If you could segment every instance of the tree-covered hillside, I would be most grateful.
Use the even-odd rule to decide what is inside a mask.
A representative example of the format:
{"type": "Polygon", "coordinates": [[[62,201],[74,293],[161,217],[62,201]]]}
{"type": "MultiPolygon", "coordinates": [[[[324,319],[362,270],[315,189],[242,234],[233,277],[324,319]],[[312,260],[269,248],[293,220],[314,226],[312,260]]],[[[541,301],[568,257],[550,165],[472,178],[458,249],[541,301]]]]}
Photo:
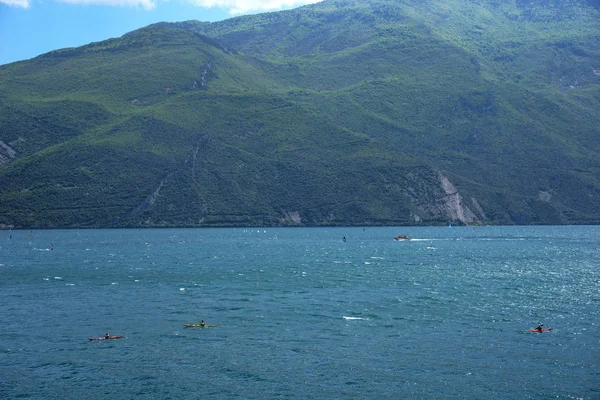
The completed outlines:
{"type": "Polygon", "coordinates": [[[386,225],[459,223],[530,224],[600,223],[600,5],[597,1],[465,0],[329,0],[288,11],[241,17],[215,23],[193,21],[155,24],[118,38],[73,49],[58,50],[27,61],[0,66],[0,226],[25,227],[297,225],[386,225]]]}

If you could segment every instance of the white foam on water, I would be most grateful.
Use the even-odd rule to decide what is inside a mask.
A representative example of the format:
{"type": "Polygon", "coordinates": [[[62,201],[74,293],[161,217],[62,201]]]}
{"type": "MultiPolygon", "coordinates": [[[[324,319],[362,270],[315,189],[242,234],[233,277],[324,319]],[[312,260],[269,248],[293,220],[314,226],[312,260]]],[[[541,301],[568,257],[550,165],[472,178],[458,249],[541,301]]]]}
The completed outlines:
{"type": "Polygon", "coordinates": [[[62,280],[63,278],[59,276],[54,277],[55,280],[62,280]]]}
{"type": "Polygon", "coordinates": [[[356,317],[344,316],[342,317],[346,320],[368,320],[368,318],[356,317]]]}
{"type": "Polygon", "coordinates": [[[183,288],[178,289],[181,291],[185,291],[187,289],[183,288]]]}

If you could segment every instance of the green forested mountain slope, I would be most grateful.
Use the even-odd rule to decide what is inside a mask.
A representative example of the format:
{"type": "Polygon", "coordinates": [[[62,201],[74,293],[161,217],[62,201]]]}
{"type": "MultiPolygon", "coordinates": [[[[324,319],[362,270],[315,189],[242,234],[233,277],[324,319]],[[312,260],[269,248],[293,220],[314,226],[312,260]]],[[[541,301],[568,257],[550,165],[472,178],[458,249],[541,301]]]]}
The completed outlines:
{"type": "Polygon", "coordinates": [[[22,227],[177,226],[477,223],[599,223],[600,215],[600,4],[594,1],[402,0],[328,1],[288,11],[236,18],[216,23],[187,22],[153,25],[117,38],[73,49],[58,50],[33,59],[0,67],[0,225],[22,227]]]}

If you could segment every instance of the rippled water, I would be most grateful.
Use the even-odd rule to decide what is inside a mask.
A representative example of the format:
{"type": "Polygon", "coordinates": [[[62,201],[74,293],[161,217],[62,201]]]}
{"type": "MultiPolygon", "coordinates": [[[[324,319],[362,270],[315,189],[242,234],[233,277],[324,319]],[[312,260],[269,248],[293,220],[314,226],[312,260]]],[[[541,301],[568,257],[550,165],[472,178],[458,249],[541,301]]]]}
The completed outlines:
{"type": "Polygon", "coordinates": [[[161,230],[3,231],[0,238],[0,398],[78,399],[83,398],[209,398],[214,399],[333,398],[392,399],[480,398],[521,399],[525,398],[600,399],[600,227],[440,227],[436,228],[168,229],[161,230]],[[90,342],[87,338],[107,333],[127,336],[120,340],[90,342]],[[182,323],[197,323],[202,319],[220,326],[212,328],[183,328],[182,323]],[[543,334],[523,333],[541,322],[555,330],[543,334]],[[392,240],[398,234],[408,234],[413,240],[401,243],[392,240]]]}

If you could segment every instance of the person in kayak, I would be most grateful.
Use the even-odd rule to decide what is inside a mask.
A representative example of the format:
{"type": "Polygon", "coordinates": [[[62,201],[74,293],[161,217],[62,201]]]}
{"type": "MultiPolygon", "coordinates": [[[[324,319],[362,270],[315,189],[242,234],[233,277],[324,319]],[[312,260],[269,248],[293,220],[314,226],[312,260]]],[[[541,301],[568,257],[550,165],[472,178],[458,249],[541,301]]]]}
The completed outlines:
{"type": "Polygon", "coordinates": [[[201,320],[200,326],[205,326],[205,324],[204,320],[201,320]]]}
{"type": "Polygon", "coordinates": [[[110,339],[110,337],[109,333],[106,333],[104,337],[106,339],[110,339]]]}
{"type": "Polygon", "coordinates": [[[535,328],[535,331],[542,332],[543,332],[543,324],[539,324],[538,327],[535,328]]]}

